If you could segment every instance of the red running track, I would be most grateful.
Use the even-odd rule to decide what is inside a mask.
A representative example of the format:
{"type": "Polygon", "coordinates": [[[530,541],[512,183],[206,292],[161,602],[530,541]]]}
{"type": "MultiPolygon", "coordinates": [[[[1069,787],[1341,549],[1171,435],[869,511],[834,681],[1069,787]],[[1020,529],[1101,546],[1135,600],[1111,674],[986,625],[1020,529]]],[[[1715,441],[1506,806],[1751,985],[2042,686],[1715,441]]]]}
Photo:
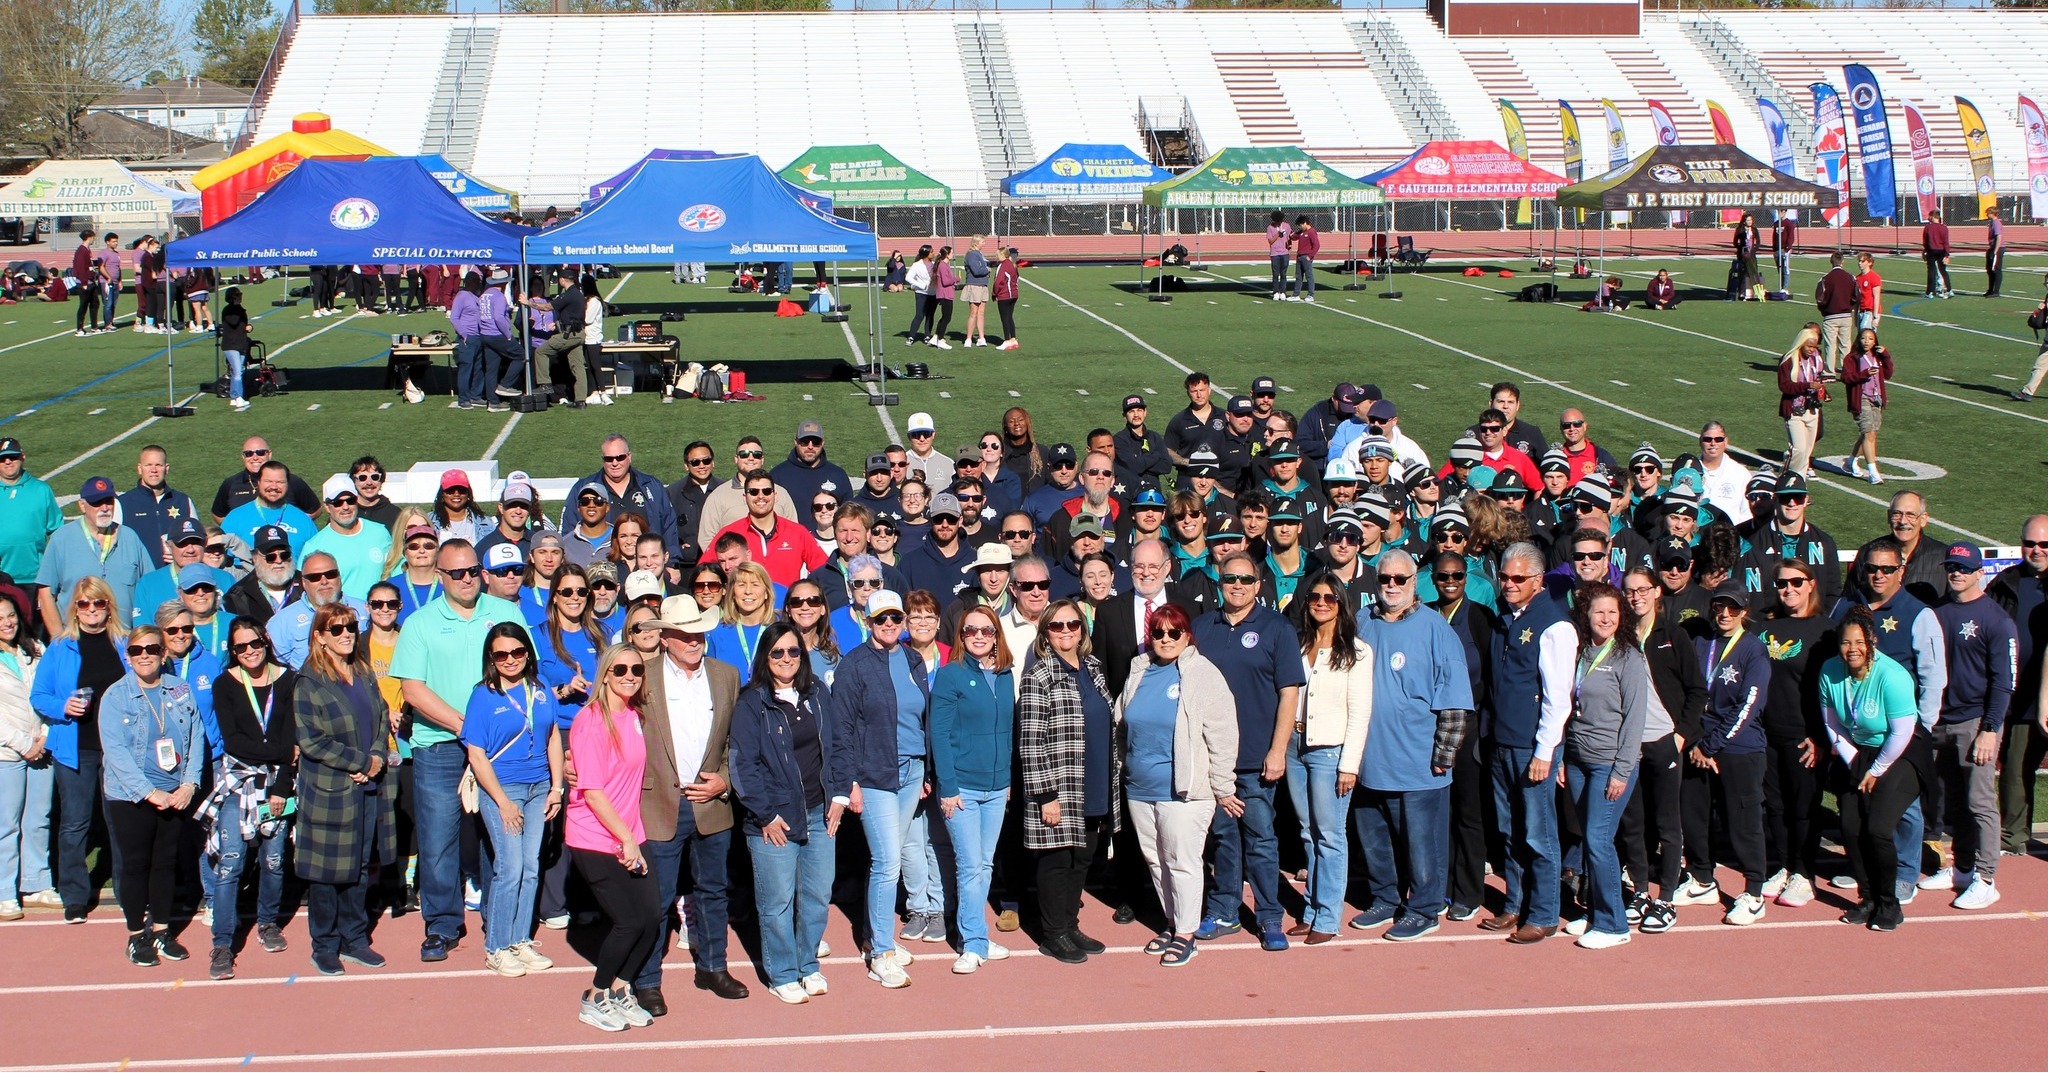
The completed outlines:
{"type": "Polygon", "coordinates": [[[1114,927],[1104,906],[1089,902],[1084,926],[1113,950],[1075,967],[1036,955],[1020,933],[1007,936],[1017,954],[966,978],[950,975],[951,951],[921,942],[910,989],[890,993],[864,978],[846,920],[835,911],[826,970],[833,993],[793,1008],[770,998],[749,965],[732,966],[756,991],[746,1002],[724,1002],[691,988],[687,956],[672,950],[665,989],[672,1012],[649,1028],[608,1035],[576,1021],[576,1003],[589,971],[558,933],[542,933],[557,969],[512,981],[487,973],[473,937],[441,966],[417,963],[418,916],[380,922],[375,941],[392,965],[324,979],[307,964],[303,919],[287,925],[288,953],[243,952],[236,981],[207,981],[203,927],[186,931],[195,959],[150,970],[126,964],[118,914],[104,908],[86,925],[66,928],[47,913],[0,927],[0,961],[14,968],[0,994],[11,1012],[6,1062],[39,1069],[283,1067],[328,1069],[1025,1068],[1041,1069],[1374,1068],[1856,1068],[2039,1069],[2048,1064],[2048,1043],[2029,1028],[2048,1016],[2048,861],[2006,857],[1998,906],[1972,915],[1953,910],[1934,892],[1922,892],[1901,931],[1885,936],[1834,922],[1842,903],[1832,890],[1799,911],[1772,906],[1764,922],[1742,930],[1718,924],[1718,909],[1681,908],[1679,929],[1605,952],[1582,951],[1563,937],[1517,949],[1467,921],[1405,946],[1353,931],[1328,945],[1267,954],[1244,936],[1213,942],[1187,968],[1166,971],[1137,949],[1149,936],[1141,926],[1114,927]]]}

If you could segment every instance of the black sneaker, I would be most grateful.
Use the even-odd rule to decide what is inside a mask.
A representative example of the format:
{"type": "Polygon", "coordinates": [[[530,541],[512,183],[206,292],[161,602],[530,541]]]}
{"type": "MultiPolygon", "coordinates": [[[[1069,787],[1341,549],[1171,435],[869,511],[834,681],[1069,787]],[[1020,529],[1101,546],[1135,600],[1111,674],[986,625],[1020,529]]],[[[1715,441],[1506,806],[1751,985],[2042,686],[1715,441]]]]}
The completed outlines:
{"type": "Polygon", "coordinates": [[[1896,931],[1905,920],[1902,905],[1896,899],[1887,899],[1871,913],[1868,925],[1869,930],[1884,932],[1896,931]]]}
{"type": "Polygon", "coordinates": [[[343,951],[340,956],[343,960],[350,961],[368,968],[382,968],[387,964],[386,959],[379,953],[369,946],[365,945],[361,947],[343,951]]]}
{"type": "Polygon", "coordinates": [[[1087,954],[1092,955],[1102,954],[1106,952],[1107,946],[1101,942],[1090,937],[1077,928],[1068,932],[1068,937],[1074,945],[1087,954]]]}
{"type": "Polygon", "coordinates": [[[1675,909],[1671,903],[1659,900],[1652,899],[1644,909],[1639,927],[1642,932],[1648,934],[1657,934],[1669,931],[1675,924],[1675,909]]]}
{"type": "Polygon", "coordinates": [[[450,950],[457,946],[457,941],[441,936],[429,934],[421,945],[420,952],[421,961],[427,963],[441,962],[447,960],[450,950]]]}
{"type": "Polygon", "coordinates": [[[1871,900],[1865,899],[1852,906],[1838,918],[1840,922],[1852,925],[1866,925],[1870,923],[1874,914],[1874,906],[1871,900]]]}
{"type": "Polygon", "coordinates": [[[163,958],[172,961],[182,961],[190,958],[190,951],[181,944],[166,930],[157,930],[154,934],[154,945],[163,958]]]}
{"type": "Polygon", "coordinates": [[[1038,946],[1039,953],[1067,964],[1081,964],[1087,961],[1089,955],[1073,942],[1070,936],[1065,933],[1051,936],[1038,946]]]}
{"type": "Polygon", "coordinates": [[[311,955],[311,963],[320,974],[327,976],[339,976],[344,974],[344,968],[338,955],[334,953],[327,953],[316,951],[311,955]]]}
{"type": "Polygon", "coordinates": [[[1120,926],[1129,924],[1135,921],[1136,917],[1135,909],[1128,904],[1120,904],[1115,909],[1112,919],[1113,923],[1120,926]]]}
{"type": "Polygon", "coordinates": [[[235,978],[234,968],[235,960],[232,948],[228,946],[215,946],[211,950],[209,962],[209,977],[214,980],[226,980],[235,978]]]}
{"type": "Polygon", "coordinates": [[[258,940],[263,950],[272,953],[284,952],[287,948],[287,943],[282,935],[280,926],[275,923],[259,923],[256,930],[258,940]]]}
{"type": "Polygon", "coordinates": [[[160,963],[157,948],[148,932],[129,935],[127,955],[132,964],[145,967],[157,967],[160,963]]]}

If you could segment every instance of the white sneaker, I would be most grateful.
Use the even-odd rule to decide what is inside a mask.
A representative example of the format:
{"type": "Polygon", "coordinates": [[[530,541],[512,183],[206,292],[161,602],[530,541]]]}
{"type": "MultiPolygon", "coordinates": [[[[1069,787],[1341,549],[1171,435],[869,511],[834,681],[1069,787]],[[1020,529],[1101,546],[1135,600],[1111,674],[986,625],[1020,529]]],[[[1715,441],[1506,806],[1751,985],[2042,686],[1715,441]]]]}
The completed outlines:
{"type": "Polygon", "coordinates": [[[949,350],[953,349],[952,345],[946,339],[940,338],[932,341],[931,345],[939,349],[945,350],[949,350]]]}
{"type": "Polygon", "coordinates": [[[1588,932],[1580,936],[1576,941],[1576,945],[1583,948],[1594,950],[1606,949],[1629,943],[1632,935],[1625,931],[1620,933],[1588,932]]]}
{"type": "Polygon", "coordinates": [[[970,952],[963,952],[958,955],[951,968],[952,973],[959,975],[971,975],[987,960],[981,955],[970,952]]]}
{"type": "Polygon", "coordinates": [[[231,408],[237,412],[244,412],[251,408],[251,404],[245,399],[237,399],[230,402],[231,408]]]}
{"type": "Polygon", "coordinates": [[[805,993],[810,996],[822,996],[828,994],[829,986],[825,976],[821,972],[806,975],[801,979],[800,983],[805,993]]]}
{"type": "Polygon", "coordinates": [[[610,1001],[613,1012],[633,1027],[645,1027],[653,1025],[654,1017],[639,1005],[630,985],[621,985],[621,989],[612,992],[610,1001]]]}
{"type": "Polygon", "coordinates": [[[601,992],[595,999],[586,994],[581,1001],[579,1019],[584,1023],[608,1032],[621,1032],[627,1028],[627,1022],[613,1010],[609,994],[601,992]]]}
{"type": "Polygon", "coordinates": [[[885,955],[867,960],[867,976],[888,989],[899,989],[909,986],[911,981],[903,967],[895,958],[885,955]]]}
{"type": "Polygon", "coordinates": [[[771,987],[770,992],[774,997],[787,1004],[793,1005],[804,1004],[808,1002],[808,995],[804,986],[800,981],[771,987]]]}
{"type": "Polygon", "coordinates": [[[1953,907],[1960,910],[1977,910],[1987,908],[1996,903],[2000,898],[2000,893],[1993,882],[1976,878],[1952,903],[1953,907]]]}
{"type": "Polygon", "coordinates": [[[1590,917],[1583,916],[1565,922],[1562,926],[1563,933],[1572,936],[1584,936],[1590,931],[1590,917]]]}
{"type": "Polygon", "coordinates": [[[1780,869],[1767,879],[1763,887],[1762,896],[1766,899],[1774,899],[1783,891],[1789,878],[1788,873],[1785,869],[1780,869]]]}
{"type": "Polygon", "coordinates": [[[828,941],[821,938],[816,951],[816,957],[822,959],[830,957],[832,949],[828,941]]]}
{"type": "Polygon", "coordinates": [[[535,941],[527,940],[508,949],[529,972],[545,971],[554,967],[554,961],[539,952],[535,941]]]}
{"type": "Polygon", "coordinates": [[[1912,904],[1921,890],[1915,883],[1902,880],[1895,880],[1895,887],[1896,898],[1902,906],[1912,904]]]}
{"type": "Polygon", "coordinates": [[[1917,883],[1918,889],[1931,891],[1955,889],[1956,883],[1956,877],[1951,867],[1944,867],[1935,873],[1924,875],[1917,883]]]}
{"type": "Polygon", "coordinates": [[[571,918],[567,913],[543,918],[541,922],[542,926],[550,930],[562,931],[568,928],[571,918]]]}
{"type": "Polygon", "coordinates": [[[1849,475],[1853,477],[1857,477],[1864,476],[1863,467],[1863,461],[1860,456],[1852,455],[1847,457],[1847,467],[1849,475]]]}
{"type": "Polygon", "coordinates": [[[1854,877],[1846,874],[1834,876],[1828,880],[1829,885],[1839,890],[1857,890],[1859,885],[1854,877]]]}
{"type": "Polygon", "coordinates": [[[1284,300],[1282,292],[1274,292],[1271,296],[1271,301],[1280,301],[1284,300]]]}
{"type": "Polygon", "coordinates": [[[1736,926],[1747,926],[1763,919],[1766,912],[1766,903],[1759,897],[1745,893],[1736,897],[1732,906],[1723,917],[1723,923],[1736,926]]]}
{"type": "Polygon", "coordinates": [[[1881,485],[1885,483],[1884,477],[1878,472],[1874,470],[1868,476],[1868,482],[1873,485],[1881,485]]]}
{"type": "Polygon", "coordinates": [[[13,899],[0,900],[0,921],[10,921],[22,919],[25,914],[20,901],[13,899]]]}
{"type": "Polygon", "coordinates": [[[1005,340],[1005,341],[997,346],[997,349],[1005,351],[1013,351],[1019,348],[1016,339],[1005,340]]]}
{"type": "Polygon", "coordinates": [[[1710,880],[1703,884],[1699,883],[1696,879],[1688,878],[1675,893],[1671,903],[1676,906],[1720,905],[1720,892],[1716,881],[1710,880]]]}
{"type": "MultiPolygon", "coordinates": [[[[1308,304],[1314,304],[1316,300],[1312,294],[1304,297],[1300,300],[1308,304]]],[[[1624,941],[1626,941],[1624,937],[1624,941]]]]}
{"type": "Polygon", "coordinates": [[[1809,904],[1815,897],[1814,889],[1810,880],[1806,876],[1794,874],[1789,878],[1776,898],[1777,904],[1790,908],[1797,908],[1809,904]]]}
{"type": "Polygon", "coordinates": [[[527,974],[528,968],[510,947],[499,951],[488,953],[486,959],[486,967],[501,976],[509,978],[519,978],[527,974]]]}
{"type": "Polygon", "coordinates": [[[1006,947],[991,941],[987,945],[986,959],[990,961],[999,961],[1008,959],[1011,955],[1011,951],[1006,947]]]}

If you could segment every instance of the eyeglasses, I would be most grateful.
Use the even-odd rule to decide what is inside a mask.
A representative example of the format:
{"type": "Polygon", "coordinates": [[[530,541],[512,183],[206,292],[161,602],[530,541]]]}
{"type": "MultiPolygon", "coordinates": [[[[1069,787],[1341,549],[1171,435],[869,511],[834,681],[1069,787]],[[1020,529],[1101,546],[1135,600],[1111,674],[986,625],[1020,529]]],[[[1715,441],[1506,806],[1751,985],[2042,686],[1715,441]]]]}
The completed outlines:
{"type": "Polygon", "coordinates": [[[1794,576],[1796,577],[1780,578],[1774,580],[1774,587],[1778,589],[1799,588],[1809,583],[1809,578],[1794,576]]]}
{"type": "Polygon", "coordinates": [[[1012,587],[1022,592],[1044,591],[1049,590],[1050,584],[1049,580],[1030,581],[1016,580],[1012,582],[1012,587]]]}
{"type": "Polygon", "coordinates": [[[631,456],[630,452],[621,454],[605,454],[601,455],[603,462],[610,464],[622,462],[629,460],[631,456]]]}
{"type": "Polygon", "coordinates": [[[969,625],[960,627],[961,636],[970,638],[977,637],[996,637],[997,631],[995,627],[984,625],[969,625]]]}
{"type": "Polygon", "coordinates": [[[1631,599],[1647,598],[1655,594],[1659,590],[1654,586],[1636,586],[1624,588],[1624,593],[1631,599]]]}
{"type": "Polygon", "coordinates": [[[341,573],[337,570],[303,572],[301,576],[303,581],[318,583],[338,579],[341,573]]]}
{"type": "Polygon", "coordinates": [[[1396,574],[1380,573],[1377,579],[1379,584],[1383,586],[1402,586],[1410,583],[1414,579],[1414,574],[1396,574]]]}
{"type": "Polygon", "coordinates": [[[882,584],[881,579],[872,579],[856,578],[849,581],[849,586],[853,588],[879,588],[882,584]]]}
{"type": "Polygon", "coordinates": [[[999,535],[1004,541],[1032,539],[1035,534],[1029,530],[1002,530],[999,535]]]}
{"type": "Polygon", "coordinates": [[[1308,594],[1308,602],[1312,605],[1337,605],[1340,601],[1336,594],[1325,591],[1318,591],[1308,594]]]}
{"type": "Polygon", "coordinates": [[[735,457],[743,459],[759,459],[765,457],[765,452],[759,449],[747,450],[744,449],[735,451],[735,457]]]}
{"type": "Polygon", "coordinates": [[[351,635],[355,632],[354,622],[336,622],[321,630],[324,634],[338,638],[351,635]]]}
{"type": "Polygon", "coordinates": [[[1885,565],[1869,563],[1864,566],[1865,573],[1883,576],[1887,576],[1900,572],[1901,566],[1897,565],[1885,565]]]}
{"type": "Polygon", "coordinates": [[[1047,624],[1046,628],[1049,633],[1057,633],[1074,632],[1081,629],[1083,622],[1079,619],[1065,619],[1052,621],[1047,624]]]}
{"type": "Polygon", "coordinates": [[[644,677],[644,664],[616,663],[609,668],[609,674],[613,677],[639,679],[644,677]]]}
{"type": "Polygon", "coordinates": [[[154,658],[162,656],[165,647],[161,644],[133,644],[126,647],[127,655],[132,658],[147,657],[154,658]]]}
{"type": "Polygon", "coordinates": [[[473,564],[469,566],[456,568],[440,568],[439,572],[456,581],[480,578],[483,571],[481,566],[473,564]]]}
{"type": "Polygon", "coordinates": [[[1433,578],[1437,583],[1457,582],[1461,582],[1465,580],[1467,576],[1466,572],[1440,572],[1433,574],[1433,578]]]}
{"type": "Polygon", "coordinates": [[[194,635],[196,631],[194,626],[186,625],[188,626],[167,626],[162,628],[164,633],[169,636],[185,636],[194,635]]]}
{"type": "Polygon", "coordinates": [[[1919,512],[1894,509],[1887,512],[1887,518],[1894,521],[1901,520],[1911,520],[1918,519],[1925,516],[1919,512]]]}
{"type": "Polygon", "coordinates": [[[1560,424],[1561,429],[1566,429],[1583,428],[1587,423],[1583,420],[1575,421],[1561,421],[1560,424]]]}
{"type": "Polygon", "coordinates": [[[1233,573],[1224,573],[1219,576],[1219,581],[1226,585],[1252,585],[1259,583],[1259,578],[1255,574],[1233,573]]]}
{"type": "Polygon", "coordinates": [[[438,547],[438,542],[432,538],[421,538],[408,541],[404,547],[409,551],[432,550],[438,547]]]}
{"type": "Polygon", "coordinates": [[[1179,640],[1184,637],[1185,631],[1179,627],[1173,626],[1155,626],[1149,630],[1149,635],[1152,640],[1179,640]]]}
{"type": "Polygon", "coordinates": [[[981,450],[986,451],[997,451],[1001,450],[1001,443],[994,441],[986,441],[979,445],[981,450]]]}
{"type": "Polygon", "coordinates": [[[793,660],[799,658],[802,654],[801,648],[794,646],[779,646],[768,651],[768,657],[772,660],[793,660]]]}
{"type": "Polygon", "coordinates": [[[254,450],[244,449],[241,453],[244,458],[262,457],[271,453],[268,449],[262,449],[254,450]]]}
{"type": "Polygon", "coordinates": [[[83,610],[106,610],[111,606],[109,600],[102,598],[79,598],[74,603],[74,607],[83,610]]]}
{"type": "Polygon", "coordinates": [[[262,557],[266,562],[275,563],[289,562],[291,558],[291,552],[287,549],[279,549],[262,553],[262,557]]]}
{"type": "Polygon", "coordinates": [[[825,607],[825,600],[820,596],[790,596],[785,601],[785,608],[825,607]]]}
{"type": "Polygon", "coordinates": [[[822,502],[812,504],[812,509],[814,513],[835,511],[838,505],[836,502],[822,502]]]}
{"type": "Polygon", "coordinates": [[[491,654],[493,662],[507,662],[525,658],[528,654],[528,649],[523,646],[513,648],[494,650],[491,654]]]}
{"type": "Polygon", "coordinates": [[[1467,541],[1469,535],[1462,531],[1454,529],[1448,529],[1439,534],[1439,539],[1447,543],[1462,543],[1467,541]]]}
{"type": "Polygon", "coordinates": [[[1607,558],[1607,553],[1603,551],[1583,552],[1574,551],[1571,557],[1574,562],[1587,562],[1600,561],[1607,558]]]}
{"type": "Polygon", "coordinates": [[[259,638],[245,641],[232,643],[229,647],[231,652],[237,654],[254,651],[265,651],[268,647],[267,641],[259,638]]]}
{"type": "Polygon", "coordinates": [[[906,621],[903,613],[895,611],[884,611],[871,616],[870,619],[874,624],[884,626],[898,625],[906,621]]]}
{"type": "Polygon", "coordinates": [[[686,459],[686,464],[691,467],[708,466],[713,464],[714,458],[710,456],[700,456],[686,459]]]}
{"type": "Polygon", "coordinates": [[[366,602],[368,607],[373,611],[382,610],[402,610],[402,601],[395,599],[383,600],[373,599],[366,602]]]}
{"type": "Polygon", "coordinates": [[[558,598],[567,599],[588,598],[590,588],[584,587],[576,588],[558,588],[553,591],[558,598]]]}

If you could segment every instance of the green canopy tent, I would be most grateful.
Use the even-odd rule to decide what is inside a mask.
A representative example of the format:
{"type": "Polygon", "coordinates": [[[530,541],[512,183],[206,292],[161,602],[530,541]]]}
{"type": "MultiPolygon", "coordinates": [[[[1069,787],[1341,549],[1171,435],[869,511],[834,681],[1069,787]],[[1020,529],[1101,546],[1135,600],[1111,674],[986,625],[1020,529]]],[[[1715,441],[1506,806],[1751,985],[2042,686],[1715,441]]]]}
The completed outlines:
{"type": "MultiPolygon", "coordinates": [[[[1158,216],[1163,245],[1165,209],[1295,209],[1316,208],[1337,210],[1340,226],[1355,235],[1348,210],[1385,204],[1381,189],[1350,177],[1295,147],[1225,148],[1180,176],[1144,189],[1143,204],[1163,211],[1158,216]]],[[[1196,231],[1198,260],[1201,231],[1196,231]]]]}
{"type": "MultiPolygon", "coordinates": [[[[835,206],[866,206],[873,209],[872,222],[879,233],[879,211],[885,207],[914,206],[950,206],[954,197],[950,188],[915,169],[878,144],[811,146],[777,174],[797,188],[831,196],[835,206]]],[[[932,230],[939,230],[935,207],[932,230]]]]}

